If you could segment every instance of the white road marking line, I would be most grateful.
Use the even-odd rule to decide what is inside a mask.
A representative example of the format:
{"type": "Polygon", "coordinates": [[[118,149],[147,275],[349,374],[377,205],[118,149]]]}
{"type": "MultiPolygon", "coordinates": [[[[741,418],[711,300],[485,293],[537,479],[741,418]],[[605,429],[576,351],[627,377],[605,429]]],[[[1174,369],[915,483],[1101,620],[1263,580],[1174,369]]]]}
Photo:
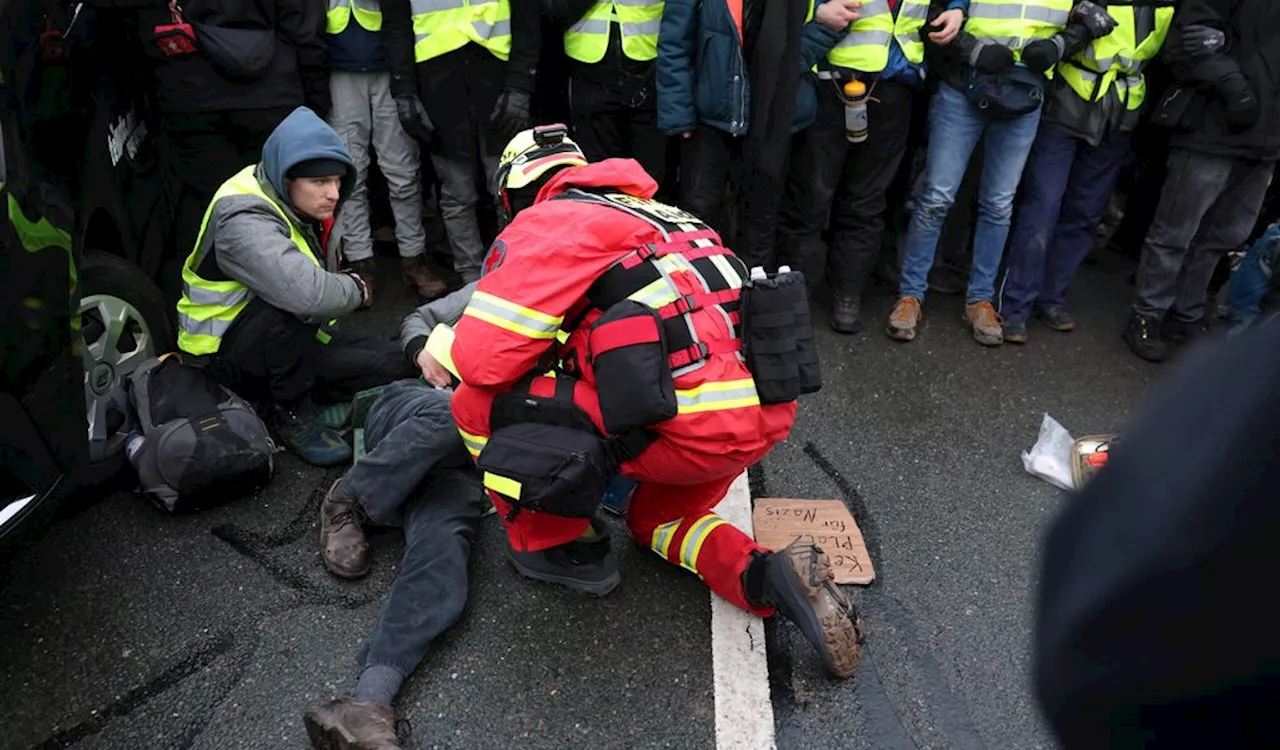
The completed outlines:
{"type": "MultiPolygon", "coordinates": [[[[712,594],[711,609],[716,745],[717,750],[775,750],[774,719],[768,679],[763,620],[712,594]]],[[[743,471],[714,511],[727,521],[754,537],[751,514],[751,503],[747,474],[743,471]]]]}

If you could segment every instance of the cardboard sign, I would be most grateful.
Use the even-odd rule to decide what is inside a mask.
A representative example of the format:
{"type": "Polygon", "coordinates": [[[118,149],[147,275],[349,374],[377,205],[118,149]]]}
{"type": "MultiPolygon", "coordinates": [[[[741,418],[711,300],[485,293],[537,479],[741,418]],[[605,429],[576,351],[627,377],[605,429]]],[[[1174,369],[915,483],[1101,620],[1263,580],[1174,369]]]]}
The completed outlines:
{"type": "Polygon", "coordinates": [[[774,498],[757,499],[753,512],[753,523],[756,541],[763,546],[773,549],[781,549],[799,538],[820,548],[826,553],[835,571],[835,583],[868,585],[875,579],[875,573],[861,532],[845,504],[838,500],[809,500],[774,498]]]}

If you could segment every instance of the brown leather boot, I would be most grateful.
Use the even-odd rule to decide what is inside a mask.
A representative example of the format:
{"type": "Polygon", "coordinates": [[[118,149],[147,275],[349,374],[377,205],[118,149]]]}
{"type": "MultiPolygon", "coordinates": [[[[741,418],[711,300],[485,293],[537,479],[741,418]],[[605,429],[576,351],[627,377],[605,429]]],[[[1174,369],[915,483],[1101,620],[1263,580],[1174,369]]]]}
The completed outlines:
{"type": "Polygon", "coordinates": [[[424,302],[433,300],[442,296],[449,291],[446,282],[434,273],[427,264],[423,255],[400,259],[405,280],[417,293],[424,302]]]}
{"type": "Polygon", "coordinates": [[[362,308],[367,308],[372,306],[375,296],[376,282],[376,261],[372,258],[353,261],[349,264],[350,269],[362,278],[369,292],[369,301],[361,305],[362,308]]]}
{"type": "Polygon", "coordinates": [[[397,728],[402,723],[391,706],[372,702],[358,701],[348,695],[321,706],[314,707],[307,711],[304,718],[307,733],[313,747],[320,750],[403,750],[397,728]]]}
{"type": "Polygon", "coordinates": [[[370,568],[369,546],[362,527],[366,517],[358,501],[341,496],[337,491],[342,480],[338,479],[331,487],[324,498],[320,511],[320,544],[324,565],[333,574],[346,579],[354,579],[364,576],[370,568]]]}

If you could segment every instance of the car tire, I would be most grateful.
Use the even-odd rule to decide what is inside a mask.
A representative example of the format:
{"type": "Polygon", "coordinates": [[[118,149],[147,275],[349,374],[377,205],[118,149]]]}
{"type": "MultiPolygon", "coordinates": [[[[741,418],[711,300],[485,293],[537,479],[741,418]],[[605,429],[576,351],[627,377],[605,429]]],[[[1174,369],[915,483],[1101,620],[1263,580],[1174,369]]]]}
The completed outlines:
{"type": "Polygon", "coordinates": [[[84,339],[84,382],[90,459],[85,466],[81,483],[100,484],[120,476],[125,464],[124,440],[136,420],[128,403],[127,378],[143,361],[175,349],[175,337],[160,291],[137,266],[112,255],[87,251],[80,268],[81,332],[84,339]]]}

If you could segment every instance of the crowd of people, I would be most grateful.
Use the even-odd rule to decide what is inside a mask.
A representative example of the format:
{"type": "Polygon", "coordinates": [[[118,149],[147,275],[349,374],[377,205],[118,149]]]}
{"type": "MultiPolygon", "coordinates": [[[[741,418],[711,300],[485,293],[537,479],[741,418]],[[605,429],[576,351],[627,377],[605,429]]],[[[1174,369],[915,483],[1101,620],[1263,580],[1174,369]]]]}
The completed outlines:
{"type": "Polygon", "coordinates": [[[976,214],[963,317],[978,344],[1025,343],[1032,315],[1059,332],[1074,329],[1066,294],[1122,175],[1133,171],[1136,131],[1159,126],[1169,132],[1169,152],[1142,164],[1130,193],[1157,174],[1125,340],[1137,356],[1156,361],[1206,325],[1210,280],[1221,258],[1254,234],[1280,152],[1280,8],[1267,0],[1102,2],[1061,0],[606,1],[582,0],[330,0],[327,8],[307,0],[240,1],[163,6],[138,14],[149,38],[177,206],[167,290],[177,309],[180,349],[261,409],[284,445],[321,467],[351,463],[352,396],[385,385],[363,422],[366,453],[327,493],[320,510],[322,560],[334,575],[356,579],[370,569],[365,524],[403,525],[406,558],[362,657],[353,693],[307,712],[306,725],[316,747],[398,748],[394,694],[466,603],[466,560],[480,515],[495,507],[506,531],[509,560],[523,576],[603,597],[621,580],[608,528],[593,516],[606,487],[628,496],[627,527],[634,539],[745,610],[794,621],[833,676],[851,676],[864,641],[855,608],[834,584],[825,554],[810,543],[769,551],[713,513],[732,480],[790,432],[798,396],[819,387],[811,332],[777,322],[807,320],[807,296],[824,277],[832,292],[831,327],[846,334],[860,331],[862,293],[886,254],[899,288],[886,333],[901,342],[917,337],[941,236],[969,174],[976,214]],[[383,174],[403,278],[425,303],[405,319],[398,339],[351,333],[335,323],[376,299],[371,163],[383,174]],[[901,254],[888,228],[912,205],[901,254]],[[1159,59],[1170,80],[1158,88],[1147,75],[1159,59]],[[447,250],[428,241],[435,216],[447,250]]]}

